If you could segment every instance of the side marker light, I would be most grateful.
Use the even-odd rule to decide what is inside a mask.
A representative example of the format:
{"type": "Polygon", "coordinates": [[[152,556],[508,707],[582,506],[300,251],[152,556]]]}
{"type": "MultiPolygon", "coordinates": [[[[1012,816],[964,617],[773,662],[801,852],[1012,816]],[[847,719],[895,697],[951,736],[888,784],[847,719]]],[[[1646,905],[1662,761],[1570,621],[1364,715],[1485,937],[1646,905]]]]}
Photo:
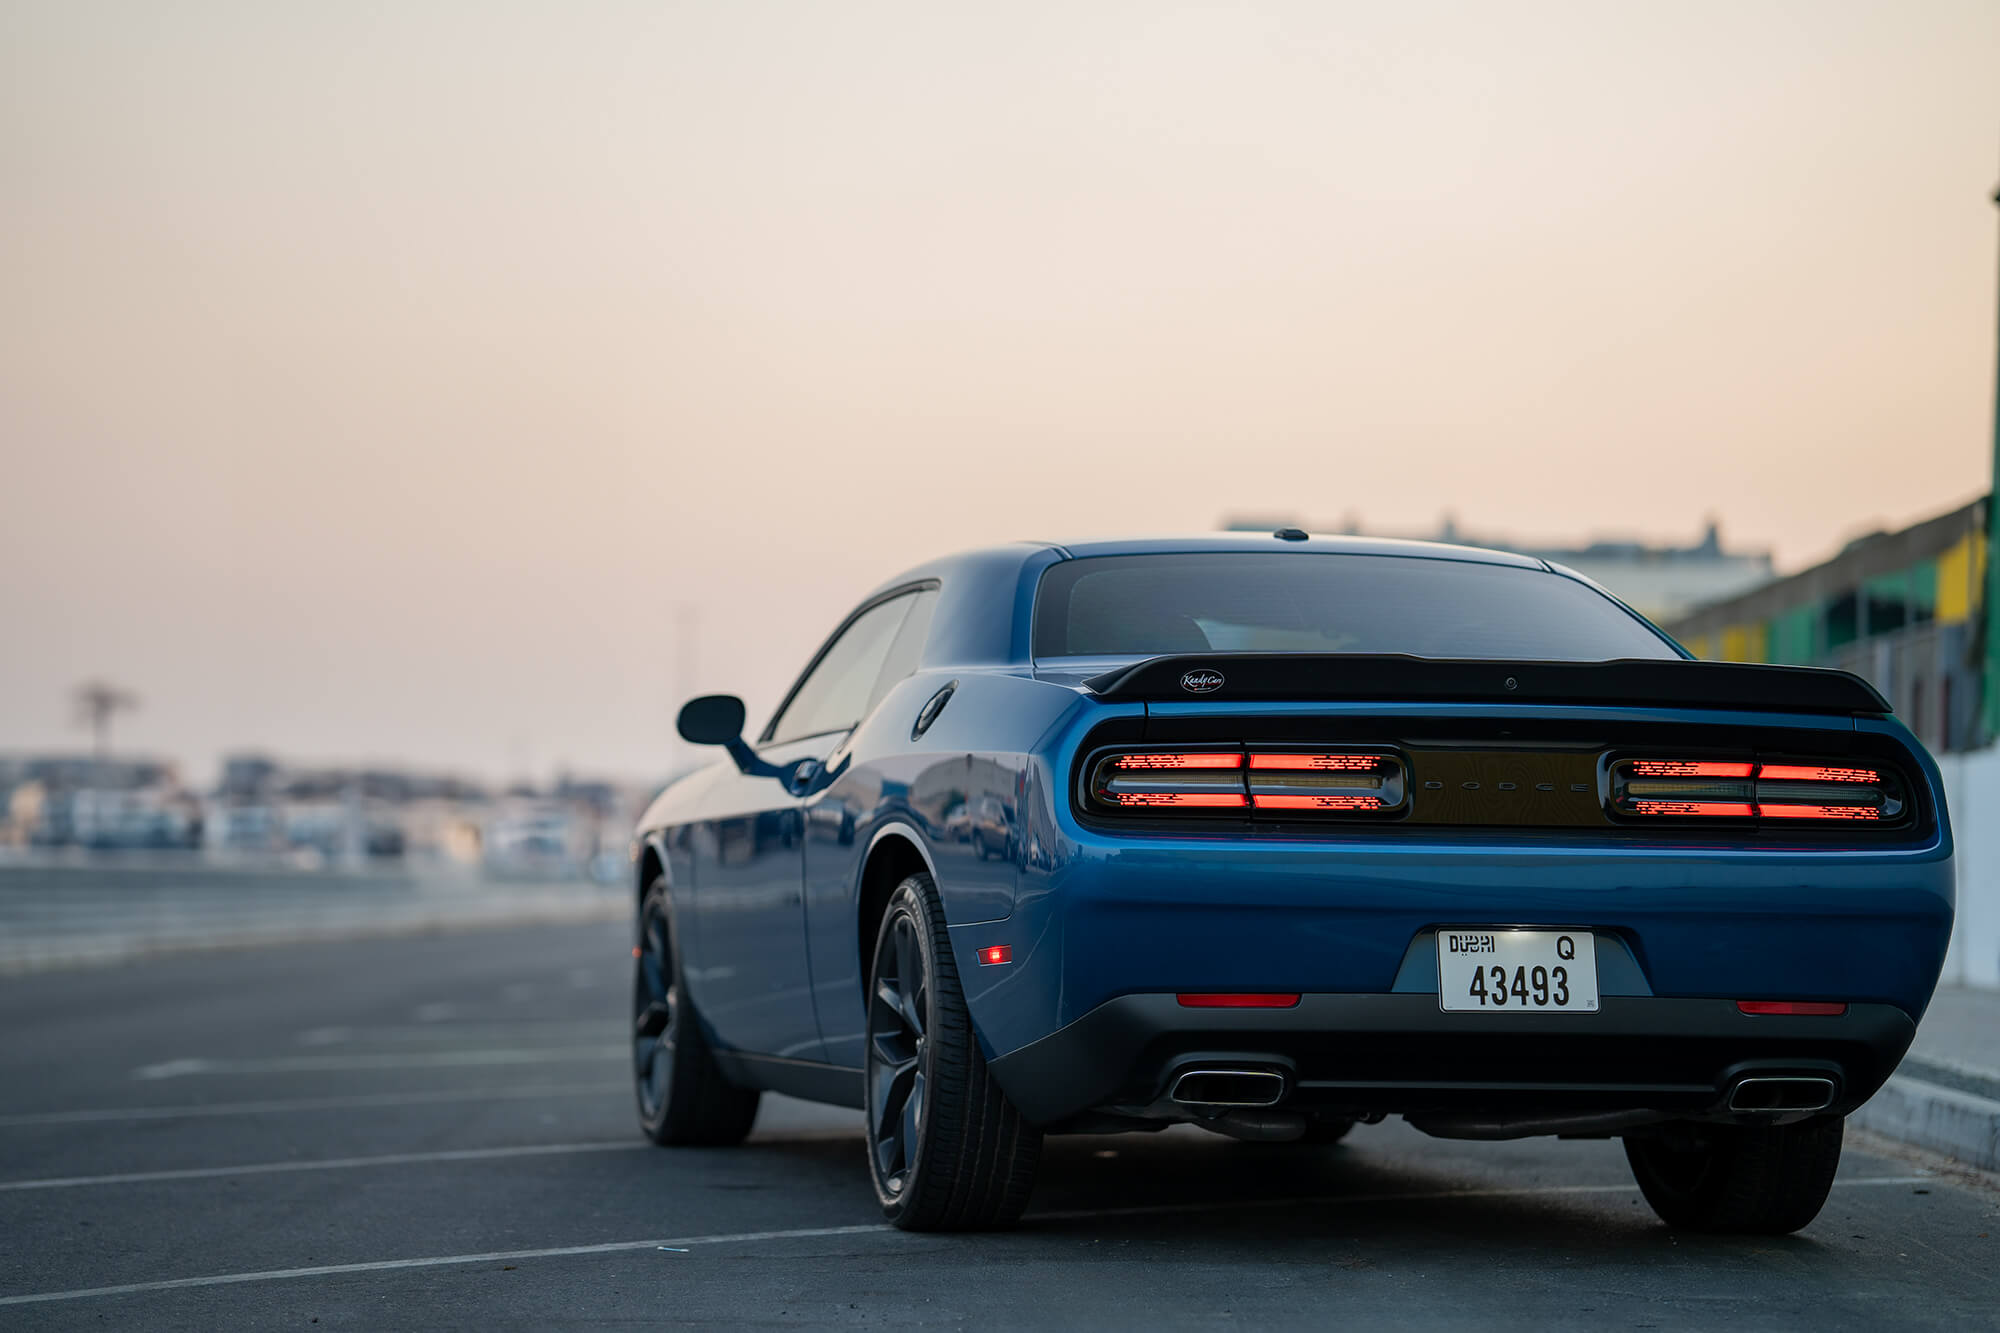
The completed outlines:
{"type": "Polygon", "coordinates": [[[997,945],[984,947],[978,950],[978,960],[981,965],[996,965],[1011,963],[1011,945],[997,945]]]}

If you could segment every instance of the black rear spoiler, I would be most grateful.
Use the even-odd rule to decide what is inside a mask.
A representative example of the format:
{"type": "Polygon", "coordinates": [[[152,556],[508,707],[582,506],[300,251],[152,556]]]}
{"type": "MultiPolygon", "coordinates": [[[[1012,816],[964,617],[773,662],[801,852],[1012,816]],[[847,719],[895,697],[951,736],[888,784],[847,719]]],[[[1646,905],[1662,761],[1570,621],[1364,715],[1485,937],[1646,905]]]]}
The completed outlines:
{"type": "Polygon", "coordinates": [[[1685,707],[1849,714],[1888,714],[1892,706],[1871,684],[1849,672],[1827,669],[1697,661],[1625,659],[1597,663],[1438,659],[1398,655],[1264,654],[1194,654],[1157,657],[1087,679],[1083,684],[1101,699],[1120,701],[1328,701],[1479,702],[1488,701],[1685,707]]]}

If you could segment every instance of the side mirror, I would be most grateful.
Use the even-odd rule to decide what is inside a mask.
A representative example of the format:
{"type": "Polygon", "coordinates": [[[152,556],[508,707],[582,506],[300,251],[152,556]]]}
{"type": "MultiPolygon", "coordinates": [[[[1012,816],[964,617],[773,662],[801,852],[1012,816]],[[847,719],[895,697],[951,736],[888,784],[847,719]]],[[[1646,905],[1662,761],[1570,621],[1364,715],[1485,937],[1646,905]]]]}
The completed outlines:
{"type": "Polygon", "coordinates": [[[685,704],[678,715],[677,728],[681,737],[690,743],[706,745],[726,745],[740,739],[746,716],[745,705],[740,698],[730,695],[710,695],[695,698],[685,704]]]}
{"type": "Polygon", "coordinates": [[[746,714],[745,706],[740,698],[730,695],[711,695],[694,698],[684,705],[678,716],[677,728],[681,737],[691,743],[724,746],[740,771],[751,776],[776,778],[790,786],[795,785],[803,765],[815,765],[813,760],[800,760],[782,768],[759,757],[741,736],[746,714]]]}

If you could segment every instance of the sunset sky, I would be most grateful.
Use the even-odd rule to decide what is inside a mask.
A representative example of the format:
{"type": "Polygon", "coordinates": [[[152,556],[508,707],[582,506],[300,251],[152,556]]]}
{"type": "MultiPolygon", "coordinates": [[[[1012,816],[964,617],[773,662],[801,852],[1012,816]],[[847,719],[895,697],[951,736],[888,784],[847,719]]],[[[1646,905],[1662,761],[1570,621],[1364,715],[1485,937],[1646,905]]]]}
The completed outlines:
{"type": "Polygon", "coordinates": [[[1729,541],[1809,564],[1855,533],[1952,508],[1990,485],[2000,174],[2000,2],[1584,3],[592,3],[9,0],[0,13],[0,750],[87,746],[67,711],[71,685],[101,675],[144,696],[119,745],[181,757],[203,778],[220,751],[255,746],[298,759],[399,759],[497,777],[575,769],[646,775],[668,766],[679,686],[743,693],[760,720],[819,639],[870,585],[937,552],[1006,538],[1203,530],[1231,511],[1285,511],[1403,531],[1453,512],[1468,529],[1556,540],[1611,533],[1689,542],[1715,513],[1729,541]],[[692,679],[677,671],[679,606],[699,624],[692,679]]]}

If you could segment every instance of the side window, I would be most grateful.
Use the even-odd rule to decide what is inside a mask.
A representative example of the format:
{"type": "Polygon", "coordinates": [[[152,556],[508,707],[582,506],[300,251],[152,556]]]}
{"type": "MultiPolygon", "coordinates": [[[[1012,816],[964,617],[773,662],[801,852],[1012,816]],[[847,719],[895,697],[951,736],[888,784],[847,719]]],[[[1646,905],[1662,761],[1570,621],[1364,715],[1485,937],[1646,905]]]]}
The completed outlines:
{"type": "Polygon", "coordinates": [[[867,701],[863,716],[871,712],[894,686],[915,672],[920,662],[938,595],[935,589],[918,592],[909,598],[910,609],[887,654],[875,685],[867,701]]]}
{"type": "Polygon", "coordinates": [[[871,608],[848,625],[809,672],[771,726],[771,743],[780,743],[815,735],[848,730],[864,716],[884,663],[915,598],[907,594],[871,608]]]}

